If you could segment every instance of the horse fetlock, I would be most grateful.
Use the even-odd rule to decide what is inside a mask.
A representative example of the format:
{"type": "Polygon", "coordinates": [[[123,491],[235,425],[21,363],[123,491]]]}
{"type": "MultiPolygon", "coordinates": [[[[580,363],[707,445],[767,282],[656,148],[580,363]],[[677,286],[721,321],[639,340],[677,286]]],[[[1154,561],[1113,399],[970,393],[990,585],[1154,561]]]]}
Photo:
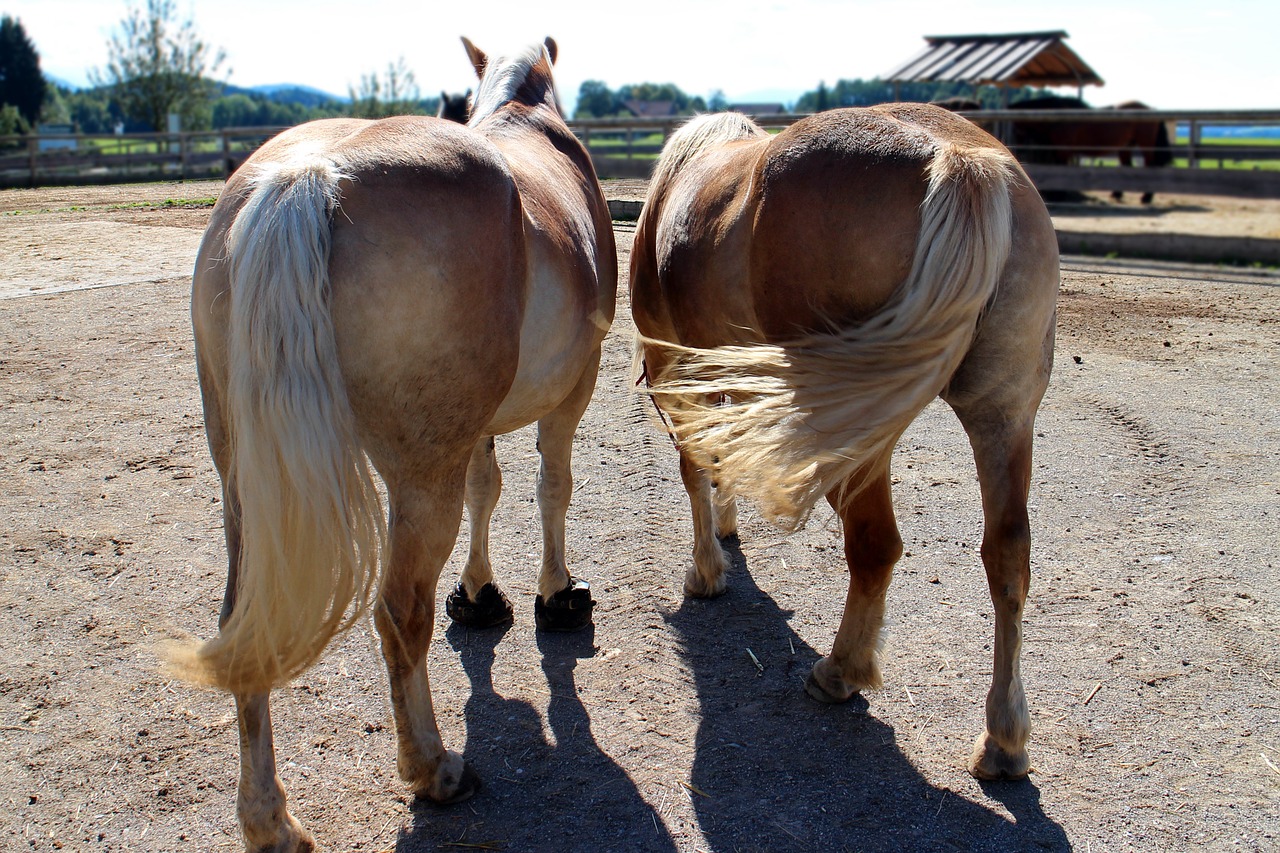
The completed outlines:
{"type": "Polygon", "coordinates": [[[1030,730],[1030,717],[1020,679],[1016,678],[1003,690],[993,688],[988,694],[986,705],[986,729],[988,734],[1010,751],[1018,750],[1029,740],[1030,730]]]}
{"type": "Polygon", "coordinates": [[[985,731],[977,738],[969,764],[969,771],[975,778],[985,780],[1016,779],[1025,777],[1031,770],[1029,755],[1024,742],[1017,744],[1001,744],[989,731],[985,731]]]}
{"type": "Polygon", "coordinates": [[[469,799],[479,788],[481,784],[479,774],[457,753],[447,749],[441,759],[432,767],[423,767],[414,779],[408,779],[415,795],[441,805],[448,805],[469,799]]]}
{"type": "Polygon", "coordinates": [[[693,564],[686,573],[684,588],[688,595],[700,598],[714,598],[726,592],[725,576],[728,568],[728,559],[719,541],[714,538],[708,542],[700,541],[694,545],[693,564]]]}
{"type": "Polygon", "coordinates": [[[313,837],[285,808],[283,793],[251,799],[242,795],[238,799],[238,815],[247,850],[251,853],[309,853],[316,849],[313,837]]]}

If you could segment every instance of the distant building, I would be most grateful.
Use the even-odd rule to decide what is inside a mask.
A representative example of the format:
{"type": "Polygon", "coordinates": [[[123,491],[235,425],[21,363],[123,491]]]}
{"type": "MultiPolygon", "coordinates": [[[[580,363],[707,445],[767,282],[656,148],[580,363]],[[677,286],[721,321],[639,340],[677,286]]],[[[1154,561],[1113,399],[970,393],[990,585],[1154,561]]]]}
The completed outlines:
{"type": "Polygon", "coordinates": [[[37,126],[36,132],[39,137],[38,144],[38,150],[43,151],[66,149],[73,150],[77,148],[77,140],[73,138],[65,138],[75,133],[75,126],[68,124],[42,124],[37,126]],[[62,135],[64,138],[46,138],[48,135],[62,135]]]}
{"type": "Polygon", "coordinates": [[[652,101],[630,100],[624,103],[624,107],[633,115],[640,118],[665,118],[677,115],[675,101],[652,101]]]}

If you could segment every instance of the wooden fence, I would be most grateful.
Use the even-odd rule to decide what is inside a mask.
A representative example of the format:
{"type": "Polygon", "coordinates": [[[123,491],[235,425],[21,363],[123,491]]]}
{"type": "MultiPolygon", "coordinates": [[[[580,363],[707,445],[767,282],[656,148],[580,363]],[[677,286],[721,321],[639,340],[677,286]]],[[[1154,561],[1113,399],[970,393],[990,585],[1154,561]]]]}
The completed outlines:
{"type": "MultiPolygon", "coordinates": [[[[34,136],[0,136],[0,187],[17,187],[224,178],[263,142],[282,128],[231,128],[217,131],[112,135],[57,134],[34,136]]],[[[1205,133],[1209,127],[1280,127],[1280,111],[1243,111],[1149,111],[1141,118],[1168,122],[1189,128],[1186,139],[1175,146],[1174,156],[1186,161],[1187,168],[1126,169],[1087,160],[1087,165],[1057,166],[1028,164],[1026,169],[1040,190],[1128,190],[1280,199],[1280,169],[1258,169],[1257,162],[1280,160],[1280,146],[1234,145],[1211,140],[1205,133]]],[[[685,118],[663,119],[609,119],[574,121],[569,124],[590,150],[602,178],[647,178],[664,141],[685,118]]],[[[1000,111],[962,113],[999,131],[1008,121],[1133,121],[1133,114],[1114,110],[1000,111]]],[[[783,128],[804,117],[795,114],[757,117],[757,121],[768,130],[783,128]]]]}

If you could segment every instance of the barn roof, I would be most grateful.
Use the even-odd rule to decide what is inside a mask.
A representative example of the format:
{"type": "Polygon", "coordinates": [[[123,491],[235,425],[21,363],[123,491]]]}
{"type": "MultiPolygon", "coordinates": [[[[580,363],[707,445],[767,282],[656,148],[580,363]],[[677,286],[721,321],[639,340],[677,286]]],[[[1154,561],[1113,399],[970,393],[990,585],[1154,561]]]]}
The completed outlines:
{"type": "Polygon", "coordinates": [[[913,59],[884,75],[883,79],[892,82],[960,82],[974,85],[1025,86],[1033,87],[1103,85],[1104,81],[1063,41],[1068,35],[1063,30],[1025,33],[946,36],[926,36],[927,47],[913,59]]]}

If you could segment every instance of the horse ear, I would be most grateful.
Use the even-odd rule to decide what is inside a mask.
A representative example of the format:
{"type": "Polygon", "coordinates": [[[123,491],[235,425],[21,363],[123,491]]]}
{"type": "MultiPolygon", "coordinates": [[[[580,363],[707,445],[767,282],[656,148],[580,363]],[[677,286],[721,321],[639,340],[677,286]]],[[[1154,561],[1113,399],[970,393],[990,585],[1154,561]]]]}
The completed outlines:
{"type": "Polygon", "coordinates": [[[557,59],[558,49],[557,45],[553,38],[549,36],[545,39],[544,43],[551,62],[553,66],[557,59]]]}
{"type": "Polygon", "coordinates": [[[464,36],[461,39],[478,78],[483,78],[488,61],[487,55],[464,36]]]}

